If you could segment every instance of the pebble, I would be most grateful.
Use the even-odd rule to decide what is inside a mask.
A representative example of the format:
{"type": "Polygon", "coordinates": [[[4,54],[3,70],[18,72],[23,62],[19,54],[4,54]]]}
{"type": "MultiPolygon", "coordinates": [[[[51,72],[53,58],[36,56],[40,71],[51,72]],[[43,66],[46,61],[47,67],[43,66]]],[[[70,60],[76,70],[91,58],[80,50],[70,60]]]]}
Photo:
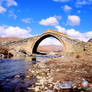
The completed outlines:
{"type": "Polygon", "coordinates": [[[15,75],[15,78],[20,78],[20,75],[15,75]]]}
{"type": "Polygon", "coordinates": [[[26,78],[29,79],[32,77],[28,75],[27,74],[26,78]]]}

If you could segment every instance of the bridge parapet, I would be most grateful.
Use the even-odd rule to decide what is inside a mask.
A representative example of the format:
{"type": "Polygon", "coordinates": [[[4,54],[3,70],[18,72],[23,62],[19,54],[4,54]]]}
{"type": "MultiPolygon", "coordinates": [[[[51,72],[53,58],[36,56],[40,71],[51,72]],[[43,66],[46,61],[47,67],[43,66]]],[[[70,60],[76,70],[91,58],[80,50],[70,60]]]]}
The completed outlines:
{"type": "Polygon", "coordinates": [[[61,35],[65,37],[68,37],[68,35],[64,33],[57,31],[49,29],[44,32],[45,33],[53,33],[61,35]]]}

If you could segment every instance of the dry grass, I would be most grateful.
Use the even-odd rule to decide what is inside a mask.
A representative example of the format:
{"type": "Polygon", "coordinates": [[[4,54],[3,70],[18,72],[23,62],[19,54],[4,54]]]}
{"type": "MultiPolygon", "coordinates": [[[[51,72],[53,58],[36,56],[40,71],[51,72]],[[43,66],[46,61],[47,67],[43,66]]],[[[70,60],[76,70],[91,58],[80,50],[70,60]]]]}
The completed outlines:
{"type": "Polygon", "coordinates": [[[66,58],[59,58],[61,59],[58,58],[56,59],[51,59],[47,60],[46,64],[50,69],[54,69],[55,70],[52,75],[54,77],[54,81],[60,81],[61,83],[65,81],[73,81],[71,82],[75,83],[79,85],[81,83],[82,79],[84,79],[88,80],[91,84],[92,80],[92,58],[76,58],[78,59],[74,58],[70,58],[64,59],[66,58]]]}

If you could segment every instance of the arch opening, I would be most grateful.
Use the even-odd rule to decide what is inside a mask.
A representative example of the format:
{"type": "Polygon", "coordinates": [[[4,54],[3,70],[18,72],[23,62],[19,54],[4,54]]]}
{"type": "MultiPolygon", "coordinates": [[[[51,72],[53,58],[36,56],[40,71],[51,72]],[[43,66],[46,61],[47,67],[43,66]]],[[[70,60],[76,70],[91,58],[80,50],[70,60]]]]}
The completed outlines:
{"type": "MultiPolygon", "coordinates": [[[[50,34],[47,34],[47,35],[41,37],[39,40],[36,41],[36,43],[34,44],[32,52],[33,54],[43,54],[43,55],[46,55],[47,53],[50,53],[50,52],[55,52],[55,51],[60,53],[61,52],[64,51],[64,44],[63,41],[59,40],[58,38],[50,34]],[[46,51],[44,52],[43,51],[40,51],[43,48],[45,49],[46,47],[44,48],[44,46],[43,47],[40,45],[44,40],[46,40],[47,38],[53,38],[56,39],[61,44],[59,45],[58,51],[56,50],[55,49],[57,49],[57,47],[54,49],[52,46],[53,49],[50,50],[50,52],[47,51],[47,52],[46,51]],[[40,47],[40,50],[39,50],[39,47],[40,47]],[[60,48],[62,48],[61,50],[60,48]],[[51,50],[53,50],[53,51],[51,51],[51,50]],[[62,46],[60,47],[60,46],[62,46]],[[54,49],[54,50],[53,49],[54,49]]],[[[55,41],[52,39],[52,41],[55,41]]],[[[48,46],[48,43],[47,46],[48,46]]],[[[50,46],[51,47],[51,46],[50,46]]],[[[54,46],[55,47],[55,46],[54,46]]],[[[48,48],[48,47],[47,47],[48,48]]],[[[49,48],[50,49],[50,48],[49,48]]]]}

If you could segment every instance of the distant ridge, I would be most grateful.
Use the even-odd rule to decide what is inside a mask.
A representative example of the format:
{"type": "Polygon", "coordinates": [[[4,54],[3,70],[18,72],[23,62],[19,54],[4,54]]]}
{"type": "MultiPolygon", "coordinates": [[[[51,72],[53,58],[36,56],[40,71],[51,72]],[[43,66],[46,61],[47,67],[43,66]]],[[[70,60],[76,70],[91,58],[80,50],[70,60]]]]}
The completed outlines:
{"type": "Polygon", "coordinates": [[[12,37],[0,37],[0,42],[6,42],[17,41],[22,39],[24,38],[12,37]]]}
{"type": "Polygon", "coordinates": [[[60,45],[42,45],[38,46],[37,52],[38,51],[43,52],[53,52],[51,51],[55,52],[59,52],[63,51],[63,47],[60,45]]]}

